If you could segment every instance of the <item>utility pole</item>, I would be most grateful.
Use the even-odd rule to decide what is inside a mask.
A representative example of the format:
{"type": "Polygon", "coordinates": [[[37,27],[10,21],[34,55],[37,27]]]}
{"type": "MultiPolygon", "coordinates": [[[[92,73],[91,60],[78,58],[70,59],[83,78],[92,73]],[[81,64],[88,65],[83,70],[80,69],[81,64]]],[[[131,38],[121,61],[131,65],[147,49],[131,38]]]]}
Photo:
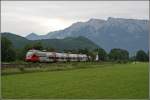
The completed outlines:
{"type": "Polygon", "coordinates": [[[99,60],[99,56],[97,52],[96,59],[94,60],[98,61],[99,60]]]}

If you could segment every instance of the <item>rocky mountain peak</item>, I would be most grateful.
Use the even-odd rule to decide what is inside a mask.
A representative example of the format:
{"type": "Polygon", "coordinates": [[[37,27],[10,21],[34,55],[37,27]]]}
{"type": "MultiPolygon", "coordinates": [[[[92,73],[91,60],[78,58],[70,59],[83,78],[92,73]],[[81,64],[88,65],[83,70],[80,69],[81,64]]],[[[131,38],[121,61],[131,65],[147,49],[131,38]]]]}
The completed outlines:
{"type": "Polygon", "coordinates": [[[87,38],[95,43],[101,47],[109,51],[110,49],[115,48],[122,48],[126,49],[130,51],[134,51],[139,49],[140,48],[146,50],[148,49],[148,42],[149,24],[149,20],[133,19],[131,19],[117,18],[110,17],[106,20],[92,18],[86,22],[78,22],[73,24],[69,27],[63,30],[60,30],[56,32],[50,32],[49,34],[42,36],[41,35],[37,37],[36,36],[35,34],[30,34],[33,35],[30,39],[36,39],[56,38],[60,38],[62,39],[68,37],[73,37],[82,36],[87,38]],[[139,45],[140,44],[142,45],[139,45]]]}

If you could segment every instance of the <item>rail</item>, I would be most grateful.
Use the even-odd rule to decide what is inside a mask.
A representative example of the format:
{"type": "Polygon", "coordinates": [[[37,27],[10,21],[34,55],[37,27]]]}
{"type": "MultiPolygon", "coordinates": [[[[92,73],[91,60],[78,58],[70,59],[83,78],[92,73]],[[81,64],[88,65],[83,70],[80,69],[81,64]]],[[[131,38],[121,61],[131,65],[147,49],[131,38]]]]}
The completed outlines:
{"type": "Polygon", "coordinates": [[[15,68],[24,67],[28,68],[35,67],[41,67],[41,64],[35,64],[37,63],[33,64],[35,63],[29,64],[18,64],[6,63],[2,63],[1,65],[1,69],[10,68],[15,68]]]}

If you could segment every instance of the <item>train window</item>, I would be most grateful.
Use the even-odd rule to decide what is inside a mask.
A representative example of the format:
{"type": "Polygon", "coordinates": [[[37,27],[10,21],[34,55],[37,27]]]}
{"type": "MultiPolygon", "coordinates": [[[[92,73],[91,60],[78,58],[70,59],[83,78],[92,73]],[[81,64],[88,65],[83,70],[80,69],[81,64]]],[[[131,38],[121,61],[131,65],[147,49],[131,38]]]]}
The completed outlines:
{"type": "Polygon", "coordinates": [[[55,58],[51,56],[48,58],[53,59],[55,58]]]}
{"type": "Polygon", "coordinates": [[[37,55],[41,57],[46,57],[46,53],[44,52],[38,52],[37,55]]]}

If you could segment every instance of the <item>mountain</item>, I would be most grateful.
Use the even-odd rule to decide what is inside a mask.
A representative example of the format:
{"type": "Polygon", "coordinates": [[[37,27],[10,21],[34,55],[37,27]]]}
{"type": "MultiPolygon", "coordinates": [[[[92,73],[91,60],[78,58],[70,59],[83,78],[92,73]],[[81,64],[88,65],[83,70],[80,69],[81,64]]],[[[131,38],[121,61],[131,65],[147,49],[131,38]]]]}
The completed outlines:
{"type": "MultiPolygon", "coordinates": [[[[148,42],[149,24],[149,20],[128,19],[120,18],[114,18],[110,17],[106,20],[94,19],[90,19],[89,21],[85,22],[78,22],[73,24],[69,27],[63,30],[55,31],[56,32],[51,32],[45,35],[41,36],[39,36],[41,40],[42,39],[48,38],[52,39],[56,38],[58,39],[62,39],[68,37],[75,37],[82,36],[87,38],[108,51],[113,48],[119,48],[126,49],[131,52],[141,49],[145,50],[146,52],[148,49],[148,42]]],[[[29,39],[32,39],[28,37],[26,37],[29,39]]],[[[36,39],[40,39],[38,38],[33,38],[36,39]]]]}
{"type": "Polygon", "coordinates": [[[31,33],[27,36],[25,37],[30,40],[35,40],[40,39],[40,36],[36,35],[36,33],[31,33]]]}
{"type": "Polygon", "coordinates": [[[50,39],[49,36],[45,35],[38,35],[35,33],[31,33],[25,37],[26,39],[31,40],[37,40],[46,39],[50,39]]]}
{"type": "Polygon", "coordinates": [[[99,47],[100,46],[98,46],[88,39],[84,37],[78,36],[80,37],[69,37],[62,39],[50,39],[34,40],[29,40],[23,37],[10,33],[1,33],[1,36],[4,37],[8,38],[13,44],[15,48],[20,48],[24,47],[27,44],[29,44],[37,42],[41,42],[44,47],[50,47],[54,48],[59,51],[61,51],[65,49],[85,49],[83,48],[95,49],[99,47]]]}

